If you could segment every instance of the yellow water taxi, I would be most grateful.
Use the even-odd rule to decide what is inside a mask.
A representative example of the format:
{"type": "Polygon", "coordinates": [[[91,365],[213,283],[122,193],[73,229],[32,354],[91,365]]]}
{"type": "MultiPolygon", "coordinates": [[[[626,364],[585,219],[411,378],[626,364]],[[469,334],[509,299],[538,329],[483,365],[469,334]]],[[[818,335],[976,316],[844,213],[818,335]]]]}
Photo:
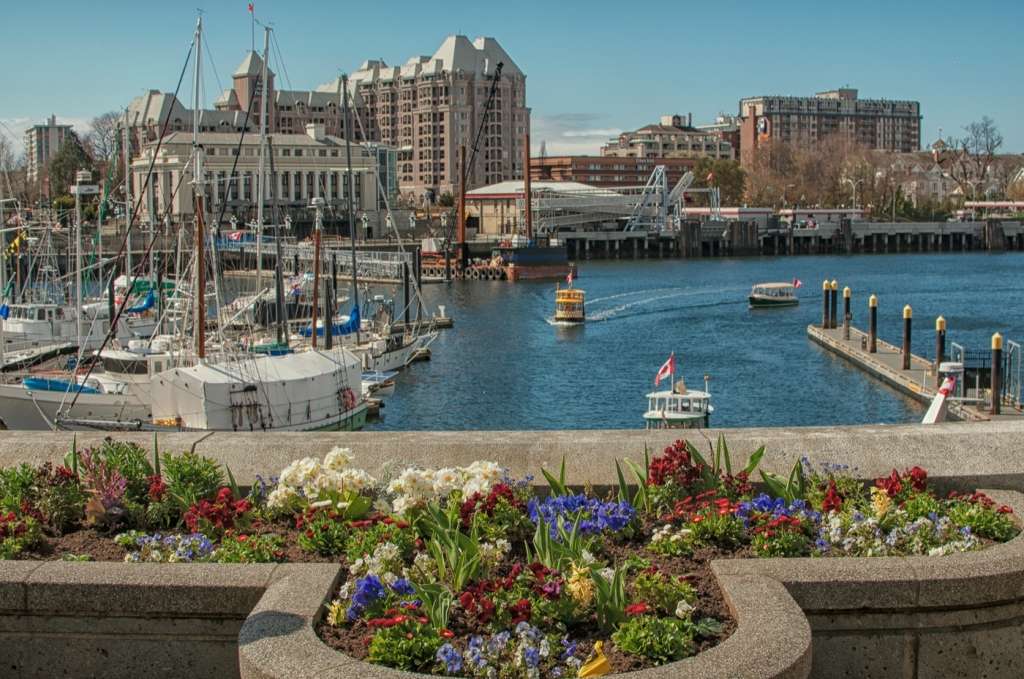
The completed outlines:
{"type": "Polygon", "coordinates": [[[562,289],[556,284],[555,306],[555,321],[574,323],[581,323],[585,321],[585,308],[584,304],[585,292],[579,289],[574,289],[572,285],[572,273],[569,274],[567,288],[562,289]]]}

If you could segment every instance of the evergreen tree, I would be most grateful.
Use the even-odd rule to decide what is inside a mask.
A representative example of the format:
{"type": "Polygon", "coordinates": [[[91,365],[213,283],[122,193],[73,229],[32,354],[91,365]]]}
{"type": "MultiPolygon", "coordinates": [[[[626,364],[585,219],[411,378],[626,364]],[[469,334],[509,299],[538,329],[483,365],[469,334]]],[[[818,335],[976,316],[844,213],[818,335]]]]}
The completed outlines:
{"type": "Polygon", "coordinates": [[[48,169],[50,193],[53,198],[70,194],[70,187],[75,184],[76,174],[79,170],[92,170],[94,163],[77,134],[71,129],[57,153],[51,158],[48,169]]]}

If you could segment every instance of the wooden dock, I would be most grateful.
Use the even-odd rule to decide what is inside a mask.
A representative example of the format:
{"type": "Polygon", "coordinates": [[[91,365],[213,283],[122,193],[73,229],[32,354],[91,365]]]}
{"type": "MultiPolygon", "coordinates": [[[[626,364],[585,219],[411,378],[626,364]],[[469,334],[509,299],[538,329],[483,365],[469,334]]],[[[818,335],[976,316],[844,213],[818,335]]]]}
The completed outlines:
{"type": "MultiPolygon", "coordinates": [[[[904,371],[902,348],[876,338],[876,353],[868,353],[868,332],[851,327],[849,331],[849,339],[845,339],[842,325],[834,329],[824,329],[818,325],[809,325],[808,330],[809,339],[897,390],[925,404],[930,404],[938,392],[938,381],[932,361],[911,353],[910,369],[904,371]]],[[[997,415],[989,414],[990,402],[983,398],[949,403],[949,418],[964,421],[980,422],[1014,420],[1024,421],[1024,412],[1020,404],[1006,403],[1001,404],[1001,413],[997,415]]]]}

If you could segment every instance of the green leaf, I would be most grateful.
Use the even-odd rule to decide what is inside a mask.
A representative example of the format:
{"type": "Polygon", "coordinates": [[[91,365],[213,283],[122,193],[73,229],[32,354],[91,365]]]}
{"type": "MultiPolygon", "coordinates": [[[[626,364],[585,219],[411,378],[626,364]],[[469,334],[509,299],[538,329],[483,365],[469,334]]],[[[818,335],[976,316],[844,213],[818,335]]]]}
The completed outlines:
{"type": "Polygon", "coordinates": [[[752,473],[756,469],[764,455],[766,447],[763,445],[753,453],[752,453],[747,462],[744,472],[748,474],[752,473]]]}
{"type": "Polygon", "coordinates": [[[158,434],[154,432],[153,452],[154,458],[154,462],[153,466],[154,470],[154,474],[157,476],[161,476],[160,463],[158,441],[158,434]]]}
{"type": "Polygon", "coordinates": [[[628,501],[628,488],[618,459],[616,459],[615,464],[618,480],[619,487],[618,492],[618,497],[620,501],[628,501]]]}
{"type": "Polygon", "coordinates": [[[718,472],[724,469],[726,474],[731,474],[731,462],[724,434],[719,434],[717,443],[715,471],[718,472]]]}
{"type": "Polygon", "coordinates": [[[775,474],[759,470],[764,481],[775,496],[780,497],[788,502],[792,502],[793,498],[791,493],[788,488],[788,484],[784,478],[775,474]]]}
{"type": "Polygon", "coordinates": [[[224,468],[229,480],[229,487],[233,494],[236,500],[241,499],[241,495],[240,490],[237,484],[229,467],[225,464],[224,468]]]}
{"type": "Polygon", "coordinates": [[[542,468],[541,471],[544,476],[547,480],[551,488],[552,496],[562,496],[567,495],[564,484],[556,479],[548,472],[542,468]]]}
{"type": "MultiPolygon", "coordinates": [[[[648,474],[649,466],[645,469],[641,469],[639,465],[628,458],[624,458],[624,462],[630,467],[638,481],[638,486],[636,496],[635,494],[633,505],[636,507],[641,507],[646,511],[650,511],[649,498],[647,491],[648,474]]],[[[646,450],[645,452],[645,460],[646,458],[646,450]]]]}

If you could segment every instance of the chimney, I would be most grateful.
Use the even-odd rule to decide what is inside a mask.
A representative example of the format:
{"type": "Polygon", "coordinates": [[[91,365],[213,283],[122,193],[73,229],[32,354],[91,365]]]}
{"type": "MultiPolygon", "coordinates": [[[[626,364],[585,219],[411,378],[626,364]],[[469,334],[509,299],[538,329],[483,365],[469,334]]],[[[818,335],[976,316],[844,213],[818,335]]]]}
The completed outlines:
{"type": "Polygon", "coordinates": [[[321,123],[307,123],[305,126],[307,136],[308,136],[316,141],[323,141],[325,136],[325,124],[321,123]]]}

